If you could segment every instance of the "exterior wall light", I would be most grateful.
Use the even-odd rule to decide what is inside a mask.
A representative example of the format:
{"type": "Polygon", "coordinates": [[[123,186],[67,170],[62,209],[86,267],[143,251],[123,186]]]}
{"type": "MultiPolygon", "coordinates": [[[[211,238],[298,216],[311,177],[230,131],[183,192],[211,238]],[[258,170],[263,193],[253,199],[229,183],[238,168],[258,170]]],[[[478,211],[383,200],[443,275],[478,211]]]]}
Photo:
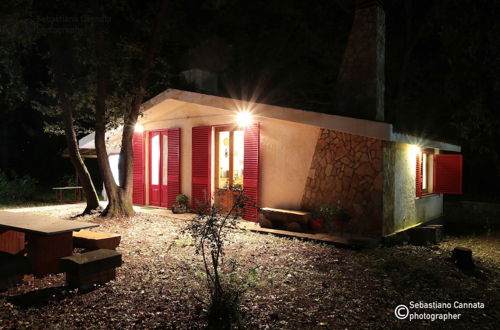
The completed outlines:
{"type": "Polygon", "coordinates": [[[134,129],[134,131],[139,133],[144,131],[144,129],[142,125],[138,123],[136,123],[134,129]]]}
{"type": "Polygon", "coordinates": [[[236,121],[238,126],[244,128],[250,126],[252,123],[252,114],[248,111],[241,111],[237,113],[237,116],[236,121]]]}
{"type": "Polygon", "coordinates": [[[415,145],[410,145],[410,150],[409,148],[410,154],[410,156],[414,158],[416,155],[421,153],[421,148],[419,146],[415,145]]]}

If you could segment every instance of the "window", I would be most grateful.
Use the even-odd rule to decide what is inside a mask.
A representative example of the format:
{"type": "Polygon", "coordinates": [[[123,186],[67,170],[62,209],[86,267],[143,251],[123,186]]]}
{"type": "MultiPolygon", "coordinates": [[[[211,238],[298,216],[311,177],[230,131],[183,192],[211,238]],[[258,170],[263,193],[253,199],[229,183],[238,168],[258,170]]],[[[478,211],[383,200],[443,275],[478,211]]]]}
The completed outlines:
{"type": "Polygon", "coordinates": [[[215,129],[215,148],[216,152],[215,159],[216,163],[215,170],[215,187],[221,189],[227,189],[235,187],[242,188],[243,184],[244,145],[244,131],[240,130],[236,130],[229,127],[220,127],[215,129]]]}
{"type": "Polygon", "coordinates": [[[417,169],[416,174],[417,178],[417,197],[421,197],[421,195],[432,194],[433,192],[432,181],[433,169],[434,149],[423,149],[417,156],[417,169]]]}

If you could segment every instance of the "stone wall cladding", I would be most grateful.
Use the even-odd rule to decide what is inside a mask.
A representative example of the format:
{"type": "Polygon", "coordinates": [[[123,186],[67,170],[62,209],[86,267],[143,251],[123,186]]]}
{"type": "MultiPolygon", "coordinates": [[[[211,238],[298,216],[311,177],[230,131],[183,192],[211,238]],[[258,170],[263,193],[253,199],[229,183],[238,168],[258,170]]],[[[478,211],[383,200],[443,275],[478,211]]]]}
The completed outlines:
{"type": "Polygon", "coordinates": [[[380,236],[382,232],[382,200],[383,178],[382,159],[383,161],[382,141],[376,139],[348,134],[325,129],[322,129],[316,147],[302,200],[302,209],[310,211],[317,211],[322,204],[335,204],[339,201],[349,212],[352,218],[345,228],[345,232],[371,236],[380,236]]]}

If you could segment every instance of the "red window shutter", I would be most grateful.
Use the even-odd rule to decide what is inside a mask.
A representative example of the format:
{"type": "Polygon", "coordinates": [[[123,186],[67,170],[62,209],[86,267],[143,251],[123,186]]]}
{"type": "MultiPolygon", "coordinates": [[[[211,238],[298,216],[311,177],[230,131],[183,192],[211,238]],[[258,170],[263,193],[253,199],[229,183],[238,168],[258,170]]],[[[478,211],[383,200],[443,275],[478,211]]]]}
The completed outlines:
{"type": "Polygon", "coordinates": [[[191,204],[193,209],[198,210],[206,206],[210,205],[211,197],[211,135],[212,130],[211,126],[192,127],[192,189],[191,204]]]}
{"type": "Polygon", "coordinates": [[[462,155],[453,154],[455,155],[434,155],[434,166],[433,189],[433,193],[454,194],[462,194],[462,155]]]}
{"type": "Polygon", "coordinates": [[[167,203],[167,207],[171,208],[176,202],[176,197],[180,192],[180,128],[168,129],[168,172],[167,187],[168,192],[167,203]]]}
{"type": "Polygon", "coordinates": [[[259,156],[260,134],[260,126],[258,122],[245,130],[244,137],[244,158],[243,181],[244,194],[249,198],[245,206],[245,210],[244,219],[252,221],[258,221],[258,211],[256,207],[259,202],[259,156]]]}
{"type": "Polygon", "coordinates": [[[144,132],[135,132],[133,136],[132,144],[133,148],[133,194],[132,192],[133,200],[133,204],[140,205],[145,205],[145,197],[144,174],[144,132]]]}
{"type": "Polygon", "coordinates": [[[420,153],[417,153],[416,156],[416,197],[422,197],[422,157],[420,153]]]}

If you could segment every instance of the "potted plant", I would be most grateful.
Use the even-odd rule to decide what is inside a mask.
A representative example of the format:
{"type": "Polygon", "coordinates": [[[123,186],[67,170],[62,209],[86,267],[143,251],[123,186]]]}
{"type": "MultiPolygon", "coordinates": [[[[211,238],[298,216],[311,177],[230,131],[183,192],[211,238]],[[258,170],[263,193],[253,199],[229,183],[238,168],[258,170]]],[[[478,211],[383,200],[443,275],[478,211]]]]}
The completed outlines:
{"type": "Polygon", "coordinates": [[[329,231],[333,231],[334,228],[342,232],[345,225],[351,218],[350,214],[349,214],[347,209],[340,204],[339,200],[335,206],[329,204],[325,204],[320,207],[320,213],[325,221],[325,228],[329,231]]]}
{"type": "Polygon", "coordinates": [[[172,212],[175,214],[185,213],[188,211],[188,207],[189,199],[186,195],[182,194],[180,194],[176,196],[176,201],[177,203],[172,206],[172,212]]]}
{"type": "Polygon", "coordinates": [[[311,226],[311,230],[315,233],[320,233],[325,232],[325,220],[321,215],[317,215],[313,217],[310,222],[311,226]]]}

